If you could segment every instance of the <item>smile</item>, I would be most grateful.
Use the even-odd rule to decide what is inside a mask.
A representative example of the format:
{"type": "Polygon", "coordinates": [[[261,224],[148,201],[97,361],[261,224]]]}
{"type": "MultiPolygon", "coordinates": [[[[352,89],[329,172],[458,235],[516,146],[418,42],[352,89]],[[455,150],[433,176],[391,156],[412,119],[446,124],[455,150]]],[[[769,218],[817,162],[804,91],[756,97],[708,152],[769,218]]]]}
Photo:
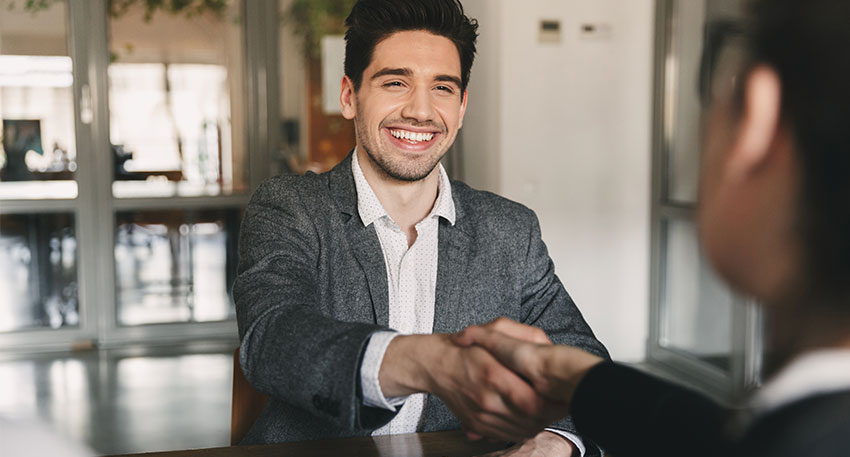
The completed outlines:
{"type": "Polygon", "coordinates": [[[412,144],[416,144],[424,142],[429,142],[434,138],[435,134],[428,132],[414,132],[406,130],[400,129],[389,129],[389,133],[394,137],[400,140],[403,140],[412,144]]]}

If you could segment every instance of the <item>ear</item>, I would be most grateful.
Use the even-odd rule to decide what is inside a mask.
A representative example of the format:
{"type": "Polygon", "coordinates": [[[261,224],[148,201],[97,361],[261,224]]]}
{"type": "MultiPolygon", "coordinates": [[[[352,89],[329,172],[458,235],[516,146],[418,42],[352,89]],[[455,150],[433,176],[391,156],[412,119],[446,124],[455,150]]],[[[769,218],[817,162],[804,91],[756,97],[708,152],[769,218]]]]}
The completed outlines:
{"type": "Polygon", "coordinates": [[[733,177],[743,177],[754,171],[768,159],[780,125],[781,103],[781,82],[775,71],[767,66],[759,65],[748,74],[745,84],[743,96],[743,104],[738,133],[727,161],[727,171],[733,177]]]}
{"type": "Polygon", "coordinates": [[[462,97],[462,102],[461,102],[459,118],[458,129],[462,128],[463,124],[463,121],[465,114],[467,106],[468,96],[468,90],[465,90],[462,97]]]}
{"type": "Polygon", "coordinates": [[[341,93],[340,97],[341,109],[342,114],[346,119],[350,120],[354,118],[357,112],[356,101],[356,92],[353,81],[346,75],[341,79],[341,93]]]}

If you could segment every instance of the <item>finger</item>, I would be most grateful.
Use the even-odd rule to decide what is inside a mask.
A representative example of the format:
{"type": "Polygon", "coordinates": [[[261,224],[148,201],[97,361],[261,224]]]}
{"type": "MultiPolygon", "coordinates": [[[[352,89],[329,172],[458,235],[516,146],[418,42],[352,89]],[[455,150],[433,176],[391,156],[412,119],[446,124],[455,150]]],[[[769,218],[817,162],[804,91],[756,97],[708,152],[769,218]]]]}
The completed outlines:
{"type": "MultiPolygon", "coordinates": [[[[550,417],[542,418],[535,415],[531,415],[519,408],[506,402],[504,391],[488,382],[482,385],[484,392],[477,396],[468,398],[468,404],[465,410],[471,412],[461,420],[465,425],[465,431],[469,431],[492,438],[514,441],[532,436],[544,428],[544,425],[552,421],[550,417]]],[[[515,380],[519,385],[518,390],[526,389],[525,394],[535,398],[541,410],[543,400],[526,384],[519,379],[515,380]]]]}
{"type": "Polygon", "coordinates": [[[483,436],[471,430],[466,424],[467,423],[462,423],[461,425],[461,429],[465,434],[467,438],[468,439],[472,441],[476,441],[480,440],[484,438],[483,436]]]}
{"type": "MultiPolygon", "coordinates": [[[[531,431],[538,431],[544,425],[550,423],[553,419],[553,410],[547,409],[548,399],[544,398],[535,388],[517,374],[501,365],[489,354],[485,352],[483,364],[491,362],[495,364],[488,367],[482,387],[483,392],[478,400],[482,411],[502,417],[513,427],[523,428],[526,432],[531,431]]],[[[480,348],[473,348],[474,352],[480,351],[480,348]]]]}
{"type": "Polygon", "coordinates": [[[480,329],[480,326],[470,326],[463,330],[450,336],[453,343],[459,346],[463,347],[467,347],[475,344],[475,335],[477,331],[472,329],[480,329]]]}
{"type": "Polygon", "coordinates": [[[543,330],[537,327],[527,325],[502,317],[492,321],[485,326],[486,327],[497,331],[513,338],[527,342],[539,344],[553,344],[543,330]]]}
{"type": "Polygon", "coordinates": [[[477,441],[481,440],[485,437],[481,435],[474,432],[468,431],[466,432],[465,433],[467,438],[471,441],[477,441]]]}
{"type": "Polygon", "coordinates": [[[528,379],[532,379],[532,374],[536,372],[537,366],[540,362],[534,350],[536,345],[519,340],[488,328],[480,327],[470,327],[464,331],[464,337],[486,350],[504,366],[528,379]]]}

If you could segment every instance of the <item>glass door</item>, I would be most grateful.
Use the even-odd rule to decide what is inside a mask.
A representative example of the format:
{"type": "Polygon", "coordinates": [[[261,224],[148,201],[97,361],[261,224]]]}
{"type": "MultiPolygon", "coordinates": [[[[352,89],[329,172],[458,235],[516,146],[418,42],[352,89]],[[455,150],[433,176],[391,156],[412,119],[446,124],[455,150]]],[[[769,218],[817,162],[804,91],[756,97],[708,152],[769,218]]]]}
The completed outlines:
{"type": "Polygon", "coordinates": [[[277,144],[277,93],[277,65],[277,1],[151,2],[96,0],[0,0],[0,178],[0,285],[8,298],[0,302],[0,350],[66,348],[74,346],[158,343],[199,338],[221,338],[236,341],[235,314],[230,294],[238,260],[237,245],[240,221],[252,190],[271,173],[268,144],[277,144]]]}
{"type": "Polygon", "coordinates": [[[49,344],[55,341],[71,341],[90,338],[94,331],[87,303],[86,273],[79,266],[90,257],[79,248],[90,226],[86,220],[88,208],[82,196],[88,190],[83,182],[91,176],[89,138],[83,130],[84,120],[77,113],[75,92],[84,90],[85,82],[80,76],[86,61],[71,39],[72,11],[67,1],[31,2],[0,0],[0,98],[0,288],[5,296],[0,302],[0,347],[10,347],[19,344],[49,344]]]}
{"type": "Polygon", "coordinates": [[[114,242],[116,323],[120,326],[189,322],[225,321],[235,316],[229,293],[235,273],[238,224],[249,186],[245,137],[243,76],[244,60],[240,1],[225,1],[190,4],[183,10],[151,7],[143,3],[109,3],[108,34],[109,61],[108,65],[109,139],[113,169],[111,184],[114,242]]]}

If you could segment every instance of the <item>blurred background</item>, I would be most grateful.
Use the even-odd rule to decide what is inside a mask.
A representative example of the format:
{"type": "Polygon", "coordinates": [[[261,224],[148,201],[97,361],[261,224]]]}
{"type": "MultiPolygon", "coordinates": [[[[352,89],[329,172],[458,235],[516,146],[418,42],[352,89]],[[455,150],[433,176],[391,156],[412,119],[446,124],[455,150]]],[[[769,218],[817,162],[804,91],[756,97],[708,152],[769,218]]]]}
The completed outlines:
{"type": "MultiPolygon", "coordinates": [[[[228,445],[233,354],[238,342],[230,291],[235,275],[239,226],[251,193],[263,179],[284,172],[326,171],[345,157],[354,145],[354,127],[339,114],[338,99],[344,49],[342,24],[354,0],[0,0],[0,415],[41,417],[60,433],[106,454],[228,445]]],[[[694,220],[705,94],[734,74],[723,69],[740,51],[718,31],[739,27],[744,0],[462,0],[469,15],[480,20],[480,36],[464,126],[444,164],[452,177],[526,204],[537,212],[558,275],[614,358],[687,383],[727,402],[759,384],[762,318],[752,302],[729,291],[714,276],[698,249],[694,220]]]]}

